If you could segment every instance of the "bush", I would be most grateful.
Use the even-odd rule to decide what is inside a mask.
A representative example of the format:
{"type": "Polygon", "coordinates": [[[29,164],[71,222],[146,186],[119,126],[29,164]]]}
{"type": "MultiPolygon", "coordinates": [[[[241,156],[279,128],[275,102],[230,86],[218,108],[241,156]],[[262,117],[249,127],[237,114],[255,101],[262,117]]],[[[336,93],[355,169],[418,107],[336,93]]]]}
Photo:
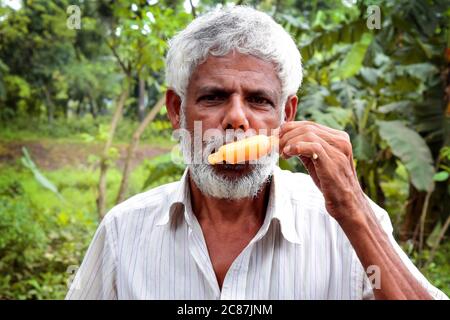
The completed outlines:
{"type": "MultiPolygon", "coordinates": [[[[42,172],[58,189],[65,201],[38,183],[31,172],[20,166],[0,166],[1,173],[0,180],[0,275],[0,299],[63,299],[67,291],[67,282],[72,275],[70,271],[71,266],[79,266],[98,225],[95,201],[99,171],[82,168],[66,168],[42,172]]],[[[143,191],[144,182],[150,169],[154,170],[161,162],[165,163],[168,154],[145,162],[134,170],[130,178],[129,196],[143,191]]],[[[107,180],[108,189],[107,204],[109,208],[113,207],[122,173],[114,167],[108,171],[107,180]]],[[[163,183],[166,176],[152,179],[152,186],[163,183]]],[[[173,180],[178,178],[182,168],[177,168],[178,175],[174,173],[173,180]]]]}
{"type": "Polygon", "coordinates": [[[65,204],[50,192],[39,187],[27,172],[4,169],[10,174],[2,176],[0,183],[0,272],[0,299],[63,299],[67,290],[67,281],[71,275],[67,273],[68,266],[80,264],[97,225],[96,216],[83,211],[83,203],[78,210],[65,204]]]}
{"type": "Polygon", "coordinates": [[[72,215],[62,212],[57,213],[52,210],[40,211],[31,203],[22,197],[16,199],[6,197],[0,200],[0,273],[7,276],[0,278],[0,299],[36,299],[63,298],[67,289],[66,282],[69,276],[66,272],[68,266],[79,264],[89,243],[90,237],[95,230],[96,225],[94,221],[81,214],[72,215]]]}
{"type": "MultiPolygon", "coordinates": [[[[450,255],[450,242],[448,240],[441,244],[434,257],[432,262],[425,266],[421,268],[421,271],[428,280],[435,286],[439,288],[448,296],[450,296],[450,263],[449,259],[450,255]]],[[[418,264],[422,261],[427,261],[431,250],[426,249],[421,254],[415,253],[412,260],[418,264]]]]}

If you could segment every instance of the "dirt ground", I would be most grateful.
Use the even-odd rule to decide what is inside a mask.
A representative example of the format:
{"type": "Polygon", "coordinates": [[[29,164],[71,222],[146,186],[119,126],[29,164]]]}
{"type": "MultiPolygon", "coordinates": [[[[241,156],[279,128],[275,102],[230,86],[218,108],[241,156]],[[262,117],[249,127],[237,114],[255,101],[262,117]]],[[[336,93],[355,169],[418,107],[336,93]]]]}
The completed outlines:
{"type": "MultiPolygon", "coordinates": [[[[99,144],[90,144],[79,142],[64,142],[48,140],[39,140],[37,141],[0,141],[0,163],[13,165],[19,162],[22,155],[22,147],[26,147],[32,159],[40,169],[47,170],[55,170],[66,166],[84,167],[91,166],[88,160],[90,155],[99,155],[102,151],[103,146],[99,144]]],[[[139,165],[142,161],[170,151],[170,148],[156,147],[143,144],[138,147],[132,162],[132,167],[139,165]]],[[[116,163],[117,167],[121,169],[123,167],[126,156],[127,148],[127,144],[117,144],[113,146],[119,149],[120,155],[116,163]]]]}

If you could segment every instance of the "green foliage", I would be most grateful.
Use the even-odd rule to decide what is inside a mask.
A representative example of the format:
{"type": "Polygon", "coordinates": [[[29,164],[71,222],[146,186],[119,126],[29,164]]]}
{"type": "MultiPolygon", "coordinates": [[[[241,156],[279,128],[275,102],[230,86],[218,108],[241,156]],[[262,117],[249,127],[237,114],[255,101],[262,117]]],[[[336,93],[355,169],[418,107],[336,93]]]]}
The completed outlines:
{"type": "Polygon", "coordinates": [[[188,23],[191,18],[186,12],[176,12],[170,8],[166,8],[163,10],[158,6],[137,4],[132,1],[125,1],[114,2],[112,8],[114,19],[110,27],[113,31],[110,38],[111,46],[116,47],[118,57],[122,62],[126,68],[130,67],[139,73],[142,70],[146,72],[157,71],[163,68],[164,64],[164,55],[167,48],[167,41],[175,32],[188,23]],[[137,10],[130,10],[132,4],[135,4],[137,10]]]}
{"type": "Polygon", "coordinates": [[[154,187],[162,184],[172,182],[180,179],[185,169],[185,165],[183,164],[182,159],[180,154],[176,149],[171,152],[154,158],[145,162],[146,169],[149,173],[143,185],[143,189],[146,189],[150,187],[154,187]]]}
{"type": "Polygon", "coordinates": [[[0,183],[0,235],[0,273],[3,275],[0,280],[0,299],[38,299],[63,298],[67,289],[66,285],[67,277],[66,269],[70,265],[79,265],[92,235],[96,227],[96,221],[83,211],[83,203],[75,210],[75,206],[63,208],[60,201],[53,193],[41,187],[34,179],[31,173],[13,170],[2,166],[1,170],[6,174],[1,176],[0,183]]]}
{"type": "MultiPolygon", "coordinates": [[[[439,167],[442,171],[437,172],[433,177],[434,181],[441,182],[447,181],[450,175],[450,147],[443,147],[440,152],[440,159],[441,159],[439,167]]],[[[449,195],[450,193],[450,187],[449,189],[449,195]]]]}
{"type": "MultiPolygon", "coordinates": [[[[67,291],[67,282],[71,275],[69,266],[79,266],[98,224],[96,212],[95,199],[99,170],[92,171],[85,168],[71,168],[48,171],[40,170],[57,188],[67,201],[63,202],[51,191],[43,187],[29,170],[18,166],[0,166],[1,173],[0,180],[0,274],[0,299],[63,299],[67,291]]],[[[131,177],[130,194],[140,193],[148,169],[144,164],[135,169],[131,177]]],[[[107,180],[111,188],[111,195],[108,199],[108,208],[112,207],[115,200],[113,196],[117,192],[120,180],[120,170],[113,169],[108,172],[107,180]]]]}
{"type": "MultiPolygon", "coordinates": [[[[319,1],[313,6],[297,3],[289,10],[282,10],[277,16],[278,20],[294,35],[303,56],[305,73],[303,86],[299,93],[300,99],[298,119],[307,119],[319,122],[335,128],[347,131],[351,137],[358,175],[365,192],[382,206],[390,201],[388,187],[397,183],[398,176],[395,170],[399,159],[406,170],[414,190],[428,191],[436,187],[432,201],[442,201],[442,195],[446,196],[448,188],[444,183],[434,184],[433,179],[447,181],[447,162],[438,160],[436,156],[449,141],[445,137],[450,133],[445,114],[446,104],[442,98],[445,84],[439,74],[445,70],[447,63],[443,54],[445,48],[448,44],[449,12],[444,1],[402,1],[378,1],[382,14],[382,26],[380,30],[369,30],[366,25],[366,10],[369,3],[364,1],[347,8],[340,2],[319,1]],[[435,168],[441,171],[435,176],[435,168]]],[[[414,200],[415,194],[407,192],[407,197],[399,196],[394,211],[406,211],[404,203],[409,202],[408,195],[414,200]]],[[[449,211],[438,214],[439,218],[431,223],[443,222],[449,211]]],[[[400,226],[405,214],[403,218],[397,221],[400,226]]],[[[415,204],[420,207],[424,202],[415,204]]]]}
{"type": "Polygon", "coordinates": [[[357,74],[361,69],[366,52],[373,39],[373,35],[370,33],[364,33],[360,40],[352,45],[351,49],[344,58],[341,64],[334,71],[331,78],[336,78],[342,80],[349,78],[357,74]]]}
{"type": "MultiPolygon", "coordinates": [[[[94,117],[100,114],[110,113],[116,99],[121,90],[121,82],[126,76],[132,80],[142,77],[148,83],[147,87],[161,91],[164,60],[168,39],[191,20],[192,16],[182,10],[126,0],[109,2],[99,1],[53,1],[38,0],[28,1],[18,10],[13,10],[1,2],[0,7],[0,16],[2,20],[0,27],[0,108],[0,120],[7,120],[27,115],[46,116],[50,123],[55,118],[68,117],[73,113],[80,115],[91,113],[94,117]],[[82,13],[80,29],[67,28],[67,15],[66,10],[69,5],[78,5],[82,13]]],[[[160,93],[152,91],[152,96],[160,93]]],[[[149,101],[159,98],[151,97],[149,101]]],[[[131,100],[132,106],[137,104],[131,100]]]]}
{"type": "MultiPolygon", "coordinates": [[[[412,235],[418,221],[412,211],[419,209],[424,205],[423,197],[418,197],[418,190],[433,192],[429,205],[427,220],[426,237],[436,233],[448,218],[450,187],[448,183],[449,161],[442,150],[448,150],[449,139],[448,102],[443,97],[449,82],[439,75],[448,73],[448,65],[444,53],[448,48],[450,12],[448,8],[448,1],[393,1],[383,0],[376,3],[381,8],[381,30],[369,30],[366,25],[366,9],[372,2],[366,0],[346,8],[341,1],[316,1],[312,4],[297,2],[288,8],[281,7],[277,19],[295,38],[300,47],[304,65],[304,78],[303,85],[298,94],[300,98],[298,118],[316,121],[350,133],[358,176],[364,191],[390,213],[396,232],[407,231],[401,238],[412,235]],[[405,229],[409,220],[411,230],[405,229]]],[[[447,260],[439,260],[443,266],[435,264],[436,273],[430,273],[430,280],[448,292],[448,252],[439,255],[447,260]]],[[[412,246],[411,254],[419,255],[414,239],[410,239],[412,246]]],[[[295,170],[301,169],[296,165],[295,170]]]]}
{"type": "Polygon", "coordinates": [[[21,158],[22,164],[26,167],[31,170],[37,182],[45,188],[51,191],[57,195],[62,201],[63,199],[56,186],[43,175],[32,160],[27,149],[23,146],[22,151],[24,156],[21,158]]]}
{"type": "Polygon", "coordinates": [[[413,184],[418,190],[427,191],[431,191],[433,188],[433,178],[434,172],[432,156],[428,147],[422,138],[414,131],[405,126],[401,121],[377,121],[380,131],[380,136],[385,140],[386,140],[394,155],[398,156],[410,173],[411,179],[413,184]]]}
{"type": "MultiPolygon", "coordinates": [[[[122,143],[128,143],[137,126],[136,117],[140,93],[139,80],[143,80],[145,109],[155,104],[164,88],[164,59],[168,39],[185,26],[193,17],[184,10],[184,1],[135,2],[130,0],[112,1],[25,1],[21,9],[14,10],[0,2],[0,142],[34,141],[51,144],[69,142],[80,145],[79,153],[86,154],[87,166],[47,169],[37,168],[35,155],[24,155],[23,163],[0,165],[0,299],[22,299],[63,298],[67,288],[68,266],[79,264],[97,226],[96,202],[98,177],[98,152],[108,136],[111,116],[125,79],[130,85],[130,94],[109,155],[111,167],[107,175],[108,194],[107,207],[113,206],[122,174],[114,164],[122,143]],[[80,5],[82,13],[81,30],[72,30],[66,27],[68,4],[80,5]]],[[[443,53],[450,46],[449,30],[450,12],[446,0],[421,0],[377,1],[382,13],[382,29],[370,30],[366,27],[367,8],[373,1],[360,1],[355,5],[345,5],[341,0],[287,1],[245,1],[274,16],[294,38],[300,49],[304,65],[304,82],[298,94],[300,98],[298,119],[309,119],[350,133],[357,172],[364,191],[390,213],[396,231],[401,230],[404,221],[415,218],[406,207],[422,207],[416,190],[433,190],[427,217],[427,245],[421,253],[417,251],[413,240],[404,243],[408,253],[420,265],[427,260],[448,215],[450,162],[448,107],[443,98],[448,86],[441,75],[449,70],[443,53]]],[[[147,160],[132,171],[127,196],[179,179],[184,170],[176,151],[147,160]]],[[[431,282],[449,294],[449,237],[444,237],[433,261],[422,269],[431,282]]],[[[164,108],[141,136],[141,143],[164,148],[172,147],[171,126],[167,119],[167,112],[164,108]]],[[[195,13],[200,14],[228,1],[204,0],[197,5],[195,13]]],[[[306,171],[297,159],[279,161],[282,168],[294,171],[306,171]]],[[[9,150],[2,150],[0,144],[0,161],[7,158],[9,150]]]]}
{"type": "MultiPolygon", "coordinates": [[[[33,140],[48,139],[56,139],[66,141],[97,143],[105,141],[108,131],[110,123],[110,116],[105,116],[94,118],[89,115],[82,117],[55,120],[52,124],[35,118],[23,117],[12,122],[4,123],[0,128],[0,140],[7,141],[33,140]]],[[[161,117],[150,123],[142,135],[141,139],[142,143],[151,144],[151,145],[169,147],[175,143],[170,141],[172,132],[170,121],[161,117]]],[[[130,119],[125,118],[119,123],[115,137],[115,141],[119,143],[128,143],[137,126],[136,122],[130,119]]]]}
{"type": "Polygon", "coordinates": [[[380,187],[386,198],[384,208],[390,215],[392,219],[396,235],[399,235],[399,228],[401,220],[404,218],[405,212],[405,207],[407,203],[409,194],[409,175],[405,166],[398,160],[395,164],[392,174],[393,178],[384,174],[380,180],[380,187]]]}
{"type": "MultiPolygon", "coordinates": [[[[421,271],[426,278],[434,285],[439,288],[448,296],[450,296],[450,253],[450,242],[447,242],[440,247],[440,249],[435,256],[433,262],[426,266],[421,268],[421,271]]],[[[420,265],[420,261],[427,261],[430,254],[430,250],[425,250],[420,254],[415,252],[410,255],[413,261],[416,265],[420,265]]]]}

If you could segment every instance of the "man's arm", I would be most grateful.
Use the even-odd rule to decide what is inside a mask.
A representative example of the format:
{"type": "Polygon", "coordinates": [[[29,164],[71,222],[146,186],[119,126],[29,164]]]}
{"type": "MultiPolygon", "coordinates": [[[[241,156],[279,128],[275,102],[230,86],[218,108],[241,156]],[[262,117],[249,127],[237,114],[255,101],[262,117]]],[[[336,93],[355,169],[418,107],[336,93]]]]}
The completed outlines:
{"type": "Polygon", "coordinates": [[[354,215],[360,217],[365,217],[361,219],[338,221],[343,230],[356,252],[365,270],[377,270],[379,279],[379,286],[372,286],[373,294],[376,299],[416,299],[424,300],[433,299],[427,289],[422,285],[400,257],[391,240],[378,221],[372,208],[365,197],[360,202],[358,207],[349,207],[350,211],[355,210],[354,215]]]}
{"type": "MultiPolygon", "coordinates": [[[[434,286],[425,278],[417,267],[413,263],[394,238],[392,224],[388,213],[367,197],[367,198],[372,210],[375,214],[378,224],[380,224],[392,247],[408,270],[414,277],[427,291],[433,299],[442,300],[448,300],[448,297],[441,291],[434,286]]],[[[374,299],[375,297],[376,287],[374,291],[373,288],[374,284],[377,285],[377,282],[365,277],[365,280],[363,284],[363,299],[374,299]]],[[[372,273],[371,278],[375,281],[374,273],[372,273]]],[[[379,280],[383,276],[379,273],[379,280]]]]}
{"type": "Polygon", "coordinates": [[[308,121],[289,121],[282,126],[280,132],[280,152],[283,157],[299,156],[315,183],[324,195],[326,208],[328,212],[340,225],[351,243],[365,270],[374,265],[380,271],[381,279],[381,286],[373,291],[376,299],[429,299],[433,298],[400,257],[393,244],[395,243],[381,227],[369,202],[359,184],[354,166],[351,142],[347,133],[308,121]]]}

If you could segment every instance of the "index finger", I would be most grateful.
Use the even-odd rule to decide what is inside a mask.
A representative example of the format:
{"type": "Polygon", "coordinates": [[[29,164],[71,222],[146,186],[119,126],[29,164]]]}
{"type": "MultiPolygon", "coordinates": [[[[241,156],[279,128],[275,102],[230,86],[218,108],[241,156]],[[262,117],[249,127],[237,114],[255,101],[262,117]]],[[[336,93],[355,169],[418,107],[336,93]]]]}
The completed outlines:
{"type": "Polygon", "coordinates": [[[311,121],[304,120],[302,121],[290,121],[283,124],[280,128],[280,136],[282,136],[287,132],[295,128],[297,128],[303,126],[308,127],[313,127],[316,129],[320,129],[332,134],[341,136],[346,134],[345,132],[340,130],[334,129],[324,125],[311,121]]]}

